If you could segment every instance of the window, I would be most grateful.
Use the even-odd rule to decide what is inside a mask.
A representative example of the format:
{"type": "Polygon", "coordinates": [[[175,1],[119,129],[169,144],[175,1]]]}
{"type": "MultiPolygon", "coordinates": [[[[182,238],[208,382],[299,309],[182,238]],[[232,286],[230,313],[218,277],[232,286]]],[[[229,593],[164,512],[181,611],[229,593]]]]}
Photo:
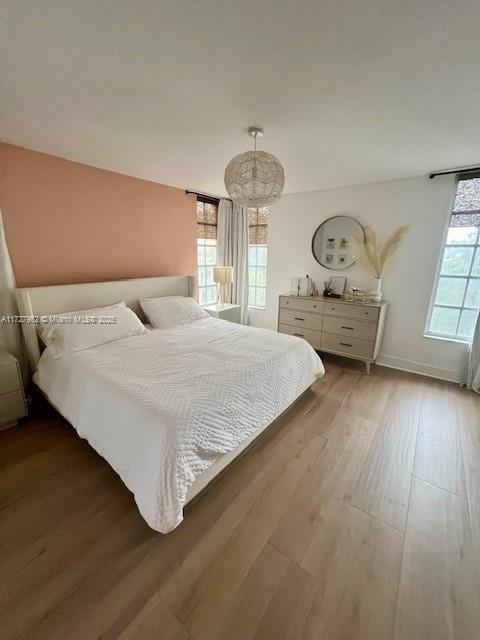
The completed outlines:
{"type": "Polygon", "coordinates": [[[434,289],[434,293],[427,323],[427,334],[469,342],[472,340],[480,305],[480,175],[467,178],[459,178],[454,205],[434,289]]]}
{"type": "Polygon", "coordinates": [[[252,208],[248,210],[249,231],[249,307],[258,308],[265,308],[266,303],[267,257],[267,244],[268,218],[269,210],[266,206],[261,208],[252,208]]]}
{"type": "Polygon", "coordinates": [[[217,262],[217,205],[213,203],[197,200],[197,238],[198,272],[198,282],[199,302],[201,305],[214,304],[217,299],[217,286],[213,279],[213,267],[217,262]]]}

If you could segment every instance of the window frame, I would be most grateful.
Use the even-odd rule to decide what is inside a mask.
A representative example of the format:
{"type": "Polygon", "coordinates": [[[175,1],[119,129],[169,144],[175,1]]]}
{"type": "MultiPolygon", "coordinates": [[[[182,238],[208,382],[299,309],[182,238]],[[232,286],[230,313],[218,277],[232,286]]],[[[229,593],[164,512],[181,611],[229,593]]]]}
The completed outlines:
{"type": "MultiPolygon", "coordinates": [[[[267,209],[267,221],[265,224],[253,225],[251,226],[265,226],[267,230],[266,235],[267,243],[250,243],[250,222],[249,225],[248,262],[248,272],[250,277],[250,270],[254,269],[256,275],[259,268],[265,271],[265,286],[262,285],[252,284],[249,277],[248,287],[249,291],[248,300],[248,308],[254,310],[265,310],[267,305],[267,294],[268,272],[268,231],[270,211],[270,207],[259,207],[258,209],[267,209]],[[250,299],[250,289],[255,289],[255,301],[258,288],[264,290],[265,294],[265,304],[263,305],[252,303],[250,299]],[[265,248],[266,254],[266,258],[265,265],[259,265],[258,260],[258,248],[265,248]],[[255,253],[256,259],[254,264],[250,264],[250,248],[255,246],[255,253]]],[[[247,210],[256,211],[257,207],[251,207],[247,210]]]]}
{"type": "Polygon", "coordinates": [[[480,280],[480,276],[471,276],[477,252],[480,251],[480,227],[477,227],[477,235],[475,244],[456,243],[454,244],[447,244],[447,240],[450,229],[455,227],[451,224],[452,216],[454,213],[454,206],[458,188],[458,183],[463,178],[457,174],[454,184],[454,192],[451,199],[440,247],[439,255],[432,290],[425,326],[424,337],[469,345],[472,343],[472,339],[457,336],[463,310],[471,310],[480,312],[476,307],[470,307],[464,305],[470,281],[475,280],[480,280]],[[453,246],[460,248],[473,248],[473,253],[468,275],[446,275],[441,273],[443,263],[446,251],[446,249],[453,246]],[[463,293],[461,305],[436,304],[435,301],[437,294],[440,281],[440,278],[456,279],[454,278],[466,279],[467,282],[463,293]],[[454,309],[459,310],[459,314],[456,327],[456,335],[434,332],[430,329],[432,317],[435,307],[454,309]]]}
{"type": "Polygon", "coordinates": [[[216,266],[218,259],[218,251],[217,240],[202,238],[197,238],[197,279],[198,299],[200,306],[209,306],[216,303],[218,296],[218,288],[217,284],[213,282],[202,285],[200,283],[200,268],[205,269],[216,266]],[[215,264],[207,264],[207,262],[201,263],[198,260],[198,250],[201,246],[206,248],[209,247],[214,247],[216,259],[215,264]],[[201,302],[201,290],[208,290],[210,289],[215,291],[215,300],[211,301],[201,302]]]}
{"type": "MultiPolygon", "coordinates": [[[[248,256],[249,258],[248,263],[248,267],[249,275],[252,268],[257,272],[259,268],[265,271],[265,282],[267,283],[267,276],[268,254],[268,244],[249,244],[248,249],[248,256]],[[259,246],[261,248],[265,248],[266,252],[266,265],[258,265],[258,250],[259,246]],[[256,259],[254,266],[250,264],[250,250],[251,247],[255,247],[256,259]]],[[[251,283],[249,277],[249,300],[248,307],[252,309],[262,310],[266,310],[267,294],[267,284],[264,286],[251,283]],[[255,293],[257,289],[261,289],[265,290],[265,304],[261,305],[255,304],[250,302],[250,290],[251,288],[255,289],[255,293]]],[[[255,297],[256,300],[256,294],[255,297]]]]}
{"type": "MultiPolygon", "coordinates": [[[[218,299],[218,285],[212,281],[204,285],[200,284],[200,268],[205,269],[216,266],[218,262],[218,201],[212,198],[197,195],[197,207],[200,202],[204,207],[207,204],[216,206],[217,223],[214,225],[206,225],[209,226],[215,226],[215,238],[201,238],[197,237],[197,292],[199,304],[204,307],[212,305],[216,303],[218,299]],[[198,259],[199,248],[204,247],[206,255],[206,251],[207,247],[215,247],[215,264],[207,264],[206,260],[201,264],[198,259]],[[208,289],[216,292],[213,300],[208,301],[208,289]],[[201,296],[202,290],[205,290],[207,301],[205,302],[201,302],[202,294],[201,296]]],[[[198,207],[197,210],[197,226],[198,224],[198,207]]]]}

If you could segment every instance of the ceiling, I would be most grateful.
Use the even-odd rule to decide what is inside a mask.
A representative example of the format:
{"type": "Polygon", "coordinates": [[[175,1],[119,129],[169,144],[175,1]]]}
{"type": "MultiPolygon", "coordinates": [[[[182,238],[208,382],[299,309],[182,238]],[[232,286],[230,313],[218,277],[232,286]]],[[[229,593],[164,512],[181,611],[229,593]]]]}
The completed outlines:
{"type": "Polygon", "coordinates": [[[476,0],[325,0],[121,0],[26,0],[2,3],[1,15],[3,48],[0,137],[8,142],[104,168],[168,184],[224,194],[223,171],[229,159],[252,145],[244,130],[250,125],[263,125],[266,134],[258,146],[278,156],[286,168],[286,193],[424,174],[432,170],[476,164],[480,161],[480,2],[476,0]]]}

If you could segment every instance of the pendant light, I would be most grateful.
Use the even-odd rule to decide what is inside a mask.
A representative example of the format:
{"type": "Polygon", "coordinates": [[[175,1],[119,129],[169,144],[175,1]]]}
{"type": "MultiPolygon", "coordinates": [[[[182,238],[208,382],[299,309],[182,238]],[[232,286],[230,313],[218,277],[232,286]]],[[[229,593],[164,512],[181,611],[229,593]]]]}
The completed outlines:
{"type": "Polygon", "coordinates": [[[258,127],[250,127],[247,132],[254,140],[254,150],[245,152],[234,157],[228,164],[225,171],[225,187],[233,202],[241,206],[256,208],[273,205],[281,197],[284,185],[284,169],[278,159],[273,155],[263,151],[257,151],[257,137],[263,137],[263,130],[258,127]]]}

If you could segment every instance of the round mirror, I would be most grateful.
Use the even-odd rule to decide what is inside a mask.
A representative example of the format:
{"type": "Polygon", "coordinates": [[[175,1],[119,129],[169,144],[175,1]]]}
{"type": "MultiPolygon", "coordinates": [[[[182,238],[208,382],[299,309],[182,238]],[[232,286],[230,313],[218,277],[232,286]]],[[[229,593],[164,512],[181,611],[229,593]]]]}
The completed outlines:
{"type": "Polygon", "coordinates": [[[344,270],[352,265],[356,262],[352,257],[347,240],[354,237],[365,242],[365,237],[364,230],[360,223],[350,216],[340,215],[330,218],[323,222],[316,230],[312,239],[312,252],[317,262],[327,269],[336,270],[344,270]]]}

